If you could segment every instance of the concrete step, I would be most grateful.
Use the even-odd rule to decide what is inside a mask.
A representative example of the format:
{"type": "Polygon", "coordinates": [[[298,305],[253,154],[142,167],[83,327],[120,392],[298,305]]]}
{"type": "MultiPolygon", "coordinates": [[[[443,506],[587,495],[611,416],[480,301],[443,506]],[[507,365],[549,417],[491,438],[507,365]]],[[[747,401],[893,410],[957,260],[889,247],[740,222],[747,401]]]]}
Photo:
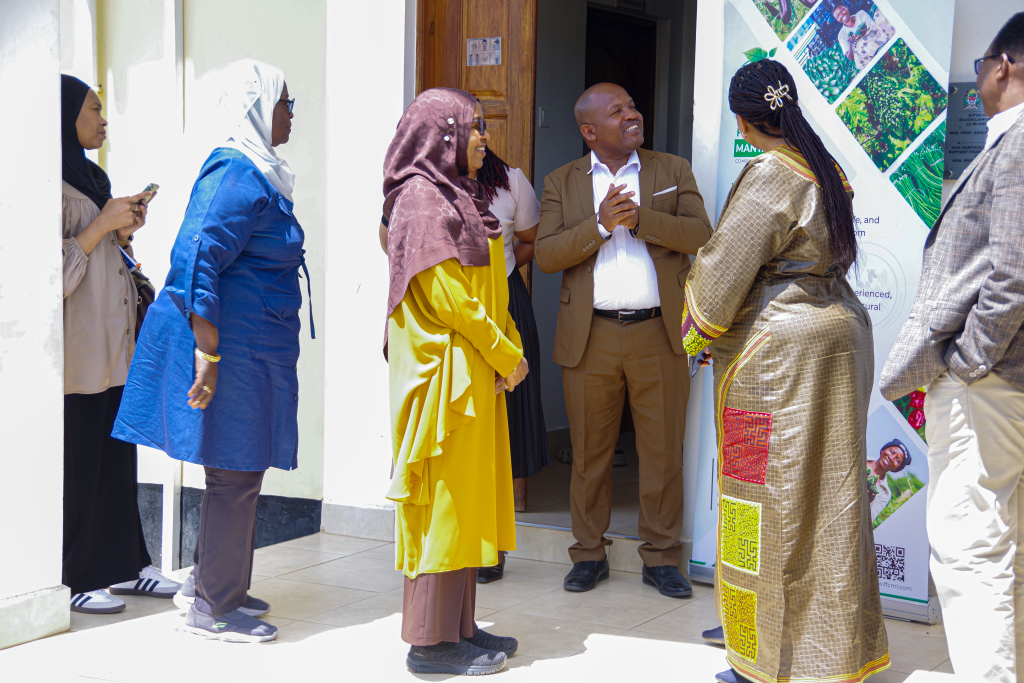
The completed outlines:
{"type": "MultiPolygon", "coordinates": [[[[576,540],[569,529],[554,527],[523,522],[517,522],[517,550],[508,554],[512,557],[556,563],[571,564],[568,549],[576,540]]],[[[611,570],[640,573],[643,565],[637,550],[642,543],[639,538],[610,533],[605,536],[612,540],[612,545],[606,549],[611,570]]],[[[685,576],[692,550],[692,539],[683,538],[684,548],[683,560],[679,566],[685,576]]]]}

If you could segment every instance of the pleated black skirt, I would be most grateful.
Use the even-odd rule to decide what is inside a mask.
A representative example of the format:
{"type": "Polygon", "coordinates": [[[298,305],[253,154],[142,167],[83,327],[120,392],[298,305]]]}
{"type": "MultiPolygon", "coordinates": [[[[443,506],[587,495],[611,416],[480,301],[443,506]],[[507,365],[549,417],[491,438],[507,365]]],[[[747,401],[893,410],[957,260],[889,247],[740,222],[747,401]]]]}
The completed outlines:
{"type": "Polygon", "coordinates": [[[73,594],[106,588],[113,584],[138,579],[140,570],[151,564],[142,529],[137,500],[137,446],[110,438],[124,387],[113,387],[99,394],[72,394],[64,396],[64,520],[62,579],[73,594]]]}
{"type": "Polygon", "coordinates": [[[512,392],[506,392],[506,400],[510,437],[513,478],[530,477],[549,464],[549,453],[541,398],[540,351],[537,327],[530,297],[524,281],[518,269],[514,269],[508,279],[509,291],[509,311],[522,339],[525,357],[529,366],[529,373],[523,382],[512,392]]]}

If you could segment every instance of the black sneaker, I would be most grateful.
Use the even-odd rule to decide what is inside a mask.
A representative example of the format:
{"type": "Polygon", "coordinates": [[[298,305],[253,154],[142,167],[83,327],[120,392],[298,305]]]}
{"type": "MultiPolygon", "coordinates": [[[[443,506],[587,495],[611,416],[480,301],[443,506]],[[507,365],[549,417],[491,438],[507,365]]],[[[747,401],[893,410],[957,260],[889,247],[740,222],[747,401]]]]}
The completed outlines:
{"type": "Polygon", "coordinates": [[[480,675],[485,675],[498,672],[506,665],[507,657],[505,653],[485,650],[472,644],[463,638],[459,643],[444,642],[433,646],[412,646],[407,657],[407,667],[411,672],[421,674],[480,675]]]}
{"type": "Polygon", "coordinates": [[[193,603],[186,615],[185,628],[186,632],[206,638],[228,642],[253,643],[267,642],[276,639],[278,631],[277,627],[244,614],[237,610],[224,615],[215,616],[206,614],[198,610],[193,603]]]}
{"type": "Polygon", "coordinates": [[[503,637],[492,634],[478,628],[476,633],[472,638],[464,639],[471,644],[482,649],[497,652],[503,652],[507,656],[512,656],[516,651],[518,647],[518,642],[515,638],[509,637],[503,637]]]}

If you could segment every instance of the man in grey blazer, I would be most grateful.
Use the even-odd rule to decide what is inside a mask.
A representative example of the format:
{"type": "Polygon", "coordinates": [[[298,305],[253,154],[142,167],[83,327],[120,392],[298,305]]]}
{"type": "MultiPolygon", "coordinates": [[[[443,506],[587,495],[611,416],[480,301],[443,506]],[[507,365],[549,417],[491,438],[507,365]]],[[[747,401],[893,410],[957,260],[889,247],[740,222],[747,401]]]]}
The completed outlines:
{"type": "Polygon", "coordinates": [[[925,410],[929,460],[927,527],[932,550],[930,567],[943,610],[951,663],[958,677],[971,681],[1018,682],[1024,658],[1024,326],[1024,11],[1011,18],[976,64],[978,89],[990,124],[985,149],[963,174],[925,244],[922,275],[914,305],[883,370],[880,389],[886,399],[893,400],[926,385],[925,410]]]}

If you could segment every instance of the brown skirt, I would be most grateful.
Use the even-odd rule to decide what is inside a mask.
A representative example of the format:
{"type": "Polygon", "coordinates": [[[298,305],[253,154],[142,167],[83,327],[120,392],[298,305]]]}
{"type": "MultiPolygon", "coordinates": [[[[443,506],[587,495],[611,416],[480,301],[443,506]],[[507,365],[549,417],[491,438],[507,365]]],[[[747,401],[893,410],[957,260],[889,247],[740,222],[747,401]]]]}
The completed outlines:
{"type": "Polygon", "coordinates": [[[470,638],[475,635],[476,627],[474,616],[476,591],[476,568],[465,568],[456,571],[422,574],[413,580],[405,577],[403,600],[403,614],[402,639],[413,646],[430,646],[445,642],[459,642],[460,638],[470,638]]]}

